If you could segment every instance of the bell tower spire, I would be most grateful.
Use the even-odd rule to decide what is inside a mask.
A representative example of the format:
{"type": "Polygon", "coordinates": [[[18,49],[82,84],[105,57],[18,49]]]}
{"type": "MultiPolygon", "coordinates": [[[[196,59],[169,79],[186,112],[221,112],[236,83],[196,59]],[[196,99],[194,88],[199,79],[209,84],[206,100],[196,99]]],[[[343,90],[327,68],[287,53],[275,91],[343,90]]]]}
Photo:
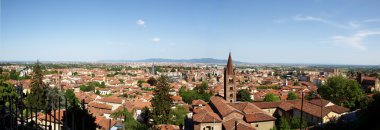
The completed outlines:
{"type": "Polygon", "coordinates": [[[236,81],[234,68],[231,55],[231,51],[229,54],[229,55],[226,68],[224,70],[224,97],[227,102],[231,102],[232,103],[236,102],[236,96],[237,98],[236,91],[236,81]]]}

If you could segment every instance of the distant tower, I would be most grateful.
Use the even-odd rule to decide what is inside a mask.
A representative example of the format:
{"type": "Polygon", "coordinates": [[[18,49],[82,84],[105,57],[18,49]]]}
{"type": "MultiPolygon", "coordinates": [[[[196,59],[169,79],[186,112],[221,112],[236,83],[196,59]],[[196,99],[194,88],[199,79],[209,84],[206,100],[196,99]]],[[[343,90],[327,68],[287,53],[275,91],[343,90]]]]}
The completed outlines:
{"type": "Polygon", "coordinates": [[[225,69],[224,70],[224,97],[227,102],[231,102],[232,103],[236,102],[236,83],[235,72],[234,67],[232,62],[231,53],[229,53],[229,55],[227,65],[225,69]]]}
{"type": "Polygon", "coordinates": [[[154,75],[155,75],[155,66],[153,61],[152,66],[152,70],[151,74],[154,75]]]}

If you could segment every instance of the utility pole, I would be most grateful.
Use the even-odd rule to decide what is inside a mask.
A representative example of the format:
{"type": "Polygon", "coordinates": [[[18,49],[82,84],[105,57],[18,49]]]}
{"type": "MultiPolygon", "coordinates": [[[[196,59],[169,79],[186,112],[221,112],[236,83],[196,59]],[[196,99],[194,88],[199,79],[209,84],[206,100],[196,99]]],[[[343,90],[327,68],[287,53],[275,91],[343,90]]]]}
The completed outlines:
{"type": "Polygon", "coordinates": [[[301,111],[300,124],[300,130],[302,130],[303,116],[303,104],[304,96],[304,92],[301,92],[301,98],[302,96],[301,103],[301,111]]]}

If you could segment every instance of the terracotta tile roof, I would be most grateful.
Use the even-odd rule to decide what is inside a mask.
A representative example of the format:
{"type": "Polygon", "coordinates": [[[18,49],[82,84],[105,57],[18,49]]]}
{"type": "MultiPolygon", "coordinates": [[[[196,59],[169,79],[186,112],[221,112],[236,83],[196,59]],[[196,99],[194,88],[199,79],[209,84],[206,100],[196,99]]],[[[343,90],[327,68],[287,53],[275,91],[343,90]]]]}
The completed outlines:
{"type": "Polygon", "coordinates": [[[114,126],[116,123],[116,121],[114,120],[103,118],[105,117],[96,117],[96,119],[95,123],[99,126],[101,130],[109,130],[111,125],[111,127],[114,126]],[[110,120],[111,120],[111,124],[110,125],[110,120]]]}
{"type": "MultiPolygon", "coordinates": [[[[63,109],[59,110],[56,110],[55,113],[55,119],[54,116],[54,111],[51,111],[51,113],[47,115],[47,122],[54,122],[54,118],[56,121],[57,122],[63,123],[62,120],[65,113],[65,110],[63,109]]],[[[45,114],[41,113],[38,113],[38,117],[36,117],[40,120],[44,121],[45,119],[45,114]]]]}
{"type": "MultiPolygon", "coordinates": [[[[306,101],[305,100],[303,104],[303,108],[302,110],[306,113],[307,113],[316,117],[321,117],[321,107],[310,103],[306,101]]],[[[300,110],[301,110],[301,102],[299,99],[299,101],[294,103],[294,107],[293,108],[300,110]]],[[[323,117],[327,115],[328,113],[332,112],[331,110],[324,108],[322,108],[322,115],[323,117]]]]}
{"type": "Polygon", "coordinates": [[[224,129],[227,130],[255,130],[255,128],[249,124],[242,120],[237,119],[233,118],[227,121],[223,122],[223,124],[222,124],[224,129]]]}
{"type": "Polygon", "coordinates": [[[123,102],[122,98],[116,97],[105,97],[101,99],[98,100],[104,102],[119,104],[122,104],[122,100],[123,102]]]}
{"type": "Polygon", "coordinates": [[[279,107],[282,102],[254,102],[253,104],[262,109],[276,108],[279,107]]]}
{"type": "Polygon", "coordinates": [[[288,102],[282,102],[279,106],[279,108],[285,111],[288,111],[293,109],[293,104],[292,104],[288,102]]]}
{"type": "Polygon", "coordinates": [[[102,109],[112,110],[112,106],[110,105],[99,103],[95,102],[91,102],[87,105],[90,107],[102,109]]]}
{"type": "Polygon", "coordinates": [[[203,107],[200,107],[193,109],[193,112],[196,113],[212,112],[213,112],[212,108],[208,105],[207,105],[203,107]]]}
{"type": "Polygon", "coordinates": [[[214,96],[210,98],[211,104],[216,108],[218,113],[223,117],[224,117],[233,112],[238,112],[242,114],[244,114],[233,107],[227,104],[225,100],[222,98],[218,96],[214,96]]]}
{"type": "Polygon", "coordinates": [[[200,99],[196,100],[193,100],[192,103],[193,106],[197,106],[201,105],[204,106],[208,104],[204,101],[200,99]]]}
{"type": "Polygon", "coordinates": [[[207,112],[198,113],[193,115],[193,121],[200,123],[207,123],[218,122],[222,122],[222,120],[216,113],[212,112],[209,112],[205,111],[207,112]]]}
{"type": "Polygon", "coordinates": [[[336,113],[341,114],[349,111],[349,109],[341,106],[336,105],[325,107],[328,109],[336,113]]]}
{"type": "Polygon", "coordinates": [[[250,114],[254,113],[265,112],[258,107],[251,103],[247,102],[241,102],[239,103],[229,103],[229,105],[230,105],[236,109],[244,113],[245,114],[250,114]]]}
{"type": "Polygon", "coordinates": [[[110,114],[113,112],[111,110],[103,109],[89,107],[87,108],[90,113],[96,116],[102,116],[104,114],[110,114]]]}
{"type": "MultiPolygon", "coordinates": [[[[321,100],[319,99],[313,99],[309,101],[311,103],[318,106],[321,106],[321,100]]],[[[322,100],[322,106],[326,106],[329,102],[330,104],[330,101],[323,99],[322,100]]]]}
{"type": "Polygon", "coordinates": [[[180,130],[179,126],[174,125],[170,125],[163,124],[155,126],[158,130],[180,130]]]}
{"type": "Polygon", "coordinates": [[[174,101],[182,101],[182,97],[180,96],[171,96],[171,99],[174,101]]]}
{"type": "Polygon", "coordinates": [[[135,101],[134,103],[134,107],[137,109],[144,109],[142,108],[146,107],[150,108],[151,106],[151,102],[147,102],[135,101]]]}
{"type": "Polygon", "coordinates": [[[244,118],[246,122],[250,123],[255,122],[271,121],[273,121],[277,119],[267,114],[263,113],[255,113],[253,114],[246,114],[244,118]]]}

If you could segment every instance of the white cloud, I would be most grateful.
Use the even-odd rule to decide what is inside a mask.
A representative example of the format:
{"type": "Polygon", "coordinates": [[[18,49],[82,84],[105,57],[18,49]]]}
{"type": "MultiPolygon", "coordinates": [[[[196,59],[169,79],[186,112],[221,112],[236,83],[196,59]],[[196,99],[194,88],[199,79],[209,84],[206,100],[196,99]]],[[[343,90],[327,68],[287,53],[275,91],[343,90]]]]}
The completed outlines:
{"type": "Polygon", "coordinates": [[[359,28],[360,26],[361,25],[354,22],[349,22],[348,25],[353,28],[359,28]]]}
{"type": "Polygon", "coordinates": [[[136,24],[143,27],[146,27],[145,22],[144,20],[140,19],[138,20],[137,20],[136,24]]]}
{"type": "Polygon", "coordinates": [[[280,24],[282,23],[285,23],[287,21],[284,19],[278,19],[280,20],[275,20],[272,22],[280,24]]]}
{"type": "Polygon", "coordinates": [[[297,21],[312,21],[319,22],[330,25],[336,27],[346,29],[352,29],[360,27],[360,25],[356,23],[352,22],[348,22],[347,24],[342,24],[336,23],[336,22],[321,18],[313,16],[296,15],[296,16],[292,18],[297,21]]]}
{"type": "Polygon", "coordinates": [[[380,19],[368,19],[366,20],[362,21],[368,23],[375,22],[380,22],[380,19]]]}
{"type": "Polygon", "coordinates": [[[334,43],[339,44],[344,44],[352,47],[357,48],[361,50],[366,50],[366,48],[361,41],[369,36],[374,35],[380,35],[380,32],[372,31],[361,31],[349,36],[342,36],[340,35],[332,37],[334,43]]]}
{"type": "Polygon", "coordinates": [[[154,42],[160,42],[160,38],[156,37],[155,37],[151,40],[154,42]]]}

